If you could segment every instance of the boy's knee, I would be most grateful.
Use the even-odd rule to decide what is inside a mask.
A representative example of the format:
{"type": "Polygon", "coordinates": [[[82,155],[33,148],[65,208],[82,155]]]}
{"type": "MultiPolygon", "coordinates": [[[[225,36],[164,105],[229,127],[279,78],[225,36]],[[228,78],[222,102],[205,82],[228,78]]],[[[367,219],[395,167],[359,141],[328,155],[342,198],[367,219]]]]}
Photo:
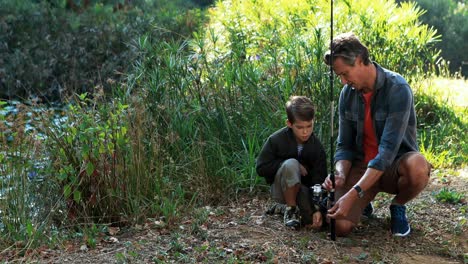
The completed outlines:
{"type": "Polygon", "coordinates": [[[300,171],[299,167],[300,163],[295,159],[289,159],[285,161],[284,161],[281,168],[281,172],[280,172],[286,183],[287,187],[292,187],[300,183],[300,171]]]}
{"type": "Polygon", "coordinates": [[[286,170],[295,170],[299,168],[299,161],[293,158],[292,158],[284,161],[282,165],[286,170]]]}

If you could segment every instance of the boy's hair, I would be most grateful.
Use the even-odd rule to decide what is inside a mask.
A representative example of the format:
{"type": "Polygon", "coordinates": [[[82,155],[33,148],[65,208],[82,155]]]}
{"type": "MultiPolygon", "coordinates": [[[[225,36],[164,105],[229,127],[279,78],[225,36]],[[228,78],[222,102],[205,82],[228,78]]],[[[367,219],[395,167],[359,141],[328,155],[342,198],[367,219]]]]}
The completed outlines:
{"type": "Polygon", "coordinates": [[[315,111],[314,105],[310,99],[304,96],[291,96],[286,104],[286,112],[289,122],[293,123],[297,120],[304,121],[310,121],[314,119],[315,111]]]}
{"type": "Polygon", "coordinates": [[[325,53],[324,60],[327,65],[332,64],[331,59],[331,52],[333,49],[333,61],[335,61],[340,56],[347,65],[354,66],[355,61],[358,56],[360,56],[364,64],[367,65],[371,63],[369,56],[369,52],[367,47],[361,43],[357,36],[355,36],[352,32],[348,32],[339,35],[334,38],[331,44],[330,50],[325,53]]]}

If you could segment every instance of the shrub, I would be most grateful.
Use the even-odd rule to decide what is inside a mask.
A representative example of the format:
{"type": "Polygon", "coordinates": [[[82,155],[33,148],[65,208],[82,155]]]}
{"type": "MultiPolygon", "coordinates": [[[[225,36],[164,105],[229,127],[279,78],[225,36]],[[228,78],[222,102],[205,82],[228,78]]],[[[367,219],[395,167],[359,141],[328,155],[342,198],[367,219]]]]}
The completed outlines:
{"type": "MultiPolygon", "coordinates": [[[[322,58],[327,49],[330,37],[330,1],[324,1],[253,1],[220,1],[209,12],[211,19],[205,30],[195,37],[195,41],[191,42],[194,53],[191,58],[197,63],[196,69],[201,68],[199,76],[201,87],[198,92],[204,94],[217,94],[213,98],[222,98],[231,105],[241,104],[243,109],[226,107],[228,116],[235,116],[235,111],[241,111],[249,121],[245,130],[255,129],[259,132],[254,136],[261,142],[273,130],[283,124],[283,104],[291,94],[303,94],[311,97],[318,108],[316,132],[325,143],[328,136],[330,119],[329,86],[328,78],[329,68],[324,65],[322,58]]],[[[383,66],[401,73],[409,79],[424,75],[434,67],[438,52],[432,48],[437,39],[435,31],[419,23],[418,19],[423,12],[413,4],[403,4],[399,7],[392,1],[336,1],[334,9],[334,34],[353,30],[370,49],[372,58],[383,66]]],[[[340,84],[336,80],[334,98],[338,97],[340,84]]],[[[254,149],[258,151],[258,141],[254,149]]]]}
{"type": "Polygon", "coordinates": [[[144,34],[150,35],[161,40],[187,38],[200,23],[202,14],[197,9],[189,10],[195,6],[187,1],[158,1],[152,2],[136,1],[122,9],[118,9],[110,3],[104,4],[99,1],[92,1],[88,8],[75,11],[62,6],[65,1],[0,0],[0,23],[0,98],[19,98],[38,97],[46,101],[59,101],[73,94],[94,93],[98,85],[103,86],[107,92],[111,91],[112,83],[124,81],[138,55],[137,51],[131,48],[131,41],[144,34]]]}

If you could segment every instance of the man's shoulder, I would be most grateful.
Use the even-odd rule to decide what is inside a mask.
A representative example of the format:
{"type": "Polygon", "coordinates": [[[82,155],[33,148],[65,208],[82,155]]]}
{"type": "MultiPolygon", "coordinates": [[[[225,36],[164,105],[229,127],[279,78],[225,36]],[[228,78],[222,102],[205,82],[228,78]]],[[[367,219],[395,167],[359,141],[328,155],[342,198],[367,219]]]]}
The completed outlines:
{"type": "Polygon", "coordinates": [[[376,63],[375,64],[378,72],[377,77],[377,86],[380,86],[388,88],[390,87],[402,85],[407,86],[409,86],[405,78],[400,74],[391,70],[385,68],[376,63]]]}

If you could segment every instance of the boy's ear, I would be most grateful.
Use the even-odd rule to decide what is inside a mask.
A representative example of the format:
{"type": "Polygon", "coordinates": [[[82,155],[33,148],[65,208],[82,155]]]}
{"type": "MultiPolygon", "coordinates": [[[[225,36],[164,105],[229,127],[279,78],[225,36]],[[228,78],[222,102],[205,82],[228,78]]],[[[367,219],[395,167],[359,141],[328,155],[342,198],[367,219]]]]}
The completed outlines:
{"type": "Polygon", "coordinates": [[[286,125],[291,128],[292,127],[292,123],[288,120],[290,119],[286,119],[286,125]]]}

